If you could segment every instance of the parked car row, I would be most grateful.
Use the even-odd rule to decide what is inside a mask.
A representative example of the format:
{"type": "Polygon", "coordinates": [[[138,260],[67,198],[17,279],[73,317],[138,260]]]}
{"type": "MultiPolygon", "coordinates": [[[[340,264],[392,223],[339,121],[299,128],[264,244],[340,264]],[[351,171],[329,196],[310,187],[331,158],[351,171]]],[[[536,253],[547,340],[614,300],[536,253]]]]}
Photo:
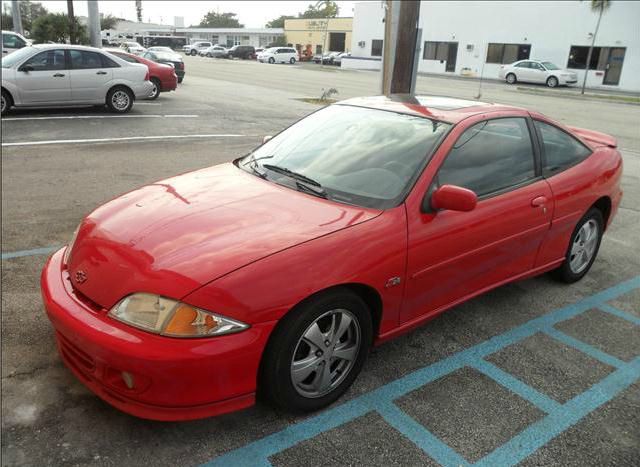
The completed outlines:
{"type": "Polygon", "coordinates": [[[173,91],[184,78],[185,70],[182,56],[164,47],[153,47],[138,55],[126,51],[122,48],[105,49],[63,44],[41,44],[23,47],[2,57],[1,113],[3,117],[12,107],[58,107],[84,105],[106,105],[112,112],[125,113],[131,109],[136,99],[155,99],[163,92],[173,91]]]}

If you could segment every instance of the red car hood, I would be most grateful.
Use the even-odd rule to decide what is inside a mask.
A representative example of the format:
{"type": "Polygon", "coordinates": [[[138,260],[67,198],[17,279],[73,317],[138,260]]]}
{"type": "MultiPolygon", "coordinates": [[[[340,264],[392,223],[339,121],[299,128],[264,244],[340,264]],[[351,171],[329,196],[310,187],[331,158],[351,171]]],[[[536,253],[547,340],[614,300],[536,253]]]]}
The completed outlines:
{"type": "Polygon", "coordinates": [[[229,163],[175,177],[140,188],[111,201],[91,213],[82,223],[72,250],[68,267],[72,283],[84,296],[102,307],[109,308],[126,295],[136,292],[151,292],[179,299],[200,286],[245,265],[295,245],[368,220],[379,215],[379,211],[339,204],[301,193],[258,178],[229,163]]]}

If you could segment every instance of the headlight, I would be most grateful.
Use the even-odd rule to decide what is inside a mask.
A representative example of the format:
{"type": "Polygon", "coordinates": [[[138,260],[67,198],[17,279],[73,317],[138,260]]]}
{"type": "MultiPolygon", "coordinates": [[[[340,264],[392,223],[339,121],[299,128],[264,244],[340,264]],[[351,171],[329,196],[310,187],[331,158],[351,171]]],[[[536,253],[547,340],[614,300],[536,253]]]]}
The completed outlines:
{"type": "Polygon", "coordinates": [[[226,318],[187,304],[156,295],[144,293],[136,293],[126,297],[113,307],[108,314],[113,318],[133,326],[154,333],[174,337],[201,337],[223,335],[238,332],[248,328],[247,324],[226,318]]]}
{"type": "Polygon", "coordinates": [[[80,226],[78,226],[75,230],[67,247],[63,256],[63,265],[68,265],[71,257],[71,250],[73,249],[79,230],[80,226]]]}

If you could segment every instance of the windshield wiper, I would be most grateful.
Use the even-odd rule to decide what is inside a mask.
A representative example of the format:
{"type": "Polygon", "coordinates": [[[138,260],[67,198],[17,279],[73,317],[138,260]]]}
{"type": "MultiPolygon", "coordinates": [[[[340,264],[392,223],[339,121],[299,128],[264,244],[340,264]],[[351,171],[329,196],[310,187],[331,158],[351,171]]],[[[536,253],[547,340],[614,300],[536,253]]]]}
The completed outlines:
{"type": "Polygon", "coordinates": [[[262,167],[275,172],[283,174],[295,179],[306,183],[314,186],[322,188],[322,185],[317,181],[302,174],[293,171],[287,168],[274,165],[270,164],[262,164],[262,167]]]}
{"type": "Polygon", "coordinates": [[[267,169],[287,176],[296,180],[296,185],[297,189],[322,198],[328,199],[328,195],[327,193],[319,182],[302,174],[295,172],[287,168],[269,164],[263,164],[262,167],[267,169]]]}
{"type": "Polygon", "coordinates": [[[265,171],[259,170],[258,166],[259,167],[260,167],[255,156],[256,155],[251,155],[250,159],[242,164],[244,166],[242,167],[249,165],[249,167],[252,171],[255,174],[261,178],[266,179],[267,175],[265,171]]]}

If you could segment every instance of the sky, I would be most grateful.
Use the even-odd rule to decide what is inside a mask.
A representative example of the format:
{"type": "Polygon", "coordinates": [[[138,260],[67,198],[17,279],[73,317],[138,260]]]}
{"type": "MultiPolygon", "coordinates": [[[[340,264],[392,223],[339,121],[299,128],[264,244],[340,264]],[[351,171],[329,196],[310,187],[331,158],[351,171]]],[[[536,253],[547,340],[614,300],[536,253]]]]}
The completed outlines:
{"type": "MultiPolygon", "coordinates": [[[[173,25],[173,16],[184,16],[184,26],[197,25],[207,12],[213,10],[221,13],[230,12],[236,13],[240,23],[249,28],[261,28],[269,21],[282,15],[289,15],[294,16],[305,10],[309,4],[316,4],[315,0],[295,1],[217,1],[164,0],[148,1],[142,0],[143,21],[173,25]]],[[[135,0],[99,0],[99,13],[109,14],[131,20],[136,21],[135,0]]],[[[67,12],[66,0],[49,1],[40,1],[50,12],[67,12]]],[[[354,1],[337,1],[339,8],[339,16],[353,16],[354,1]]],[[[87,0],[74,0],[74,12],[76,16],[87,16],[87,0]]],[[[10,1],[2,1],[3,5],[10,1]]]]}

